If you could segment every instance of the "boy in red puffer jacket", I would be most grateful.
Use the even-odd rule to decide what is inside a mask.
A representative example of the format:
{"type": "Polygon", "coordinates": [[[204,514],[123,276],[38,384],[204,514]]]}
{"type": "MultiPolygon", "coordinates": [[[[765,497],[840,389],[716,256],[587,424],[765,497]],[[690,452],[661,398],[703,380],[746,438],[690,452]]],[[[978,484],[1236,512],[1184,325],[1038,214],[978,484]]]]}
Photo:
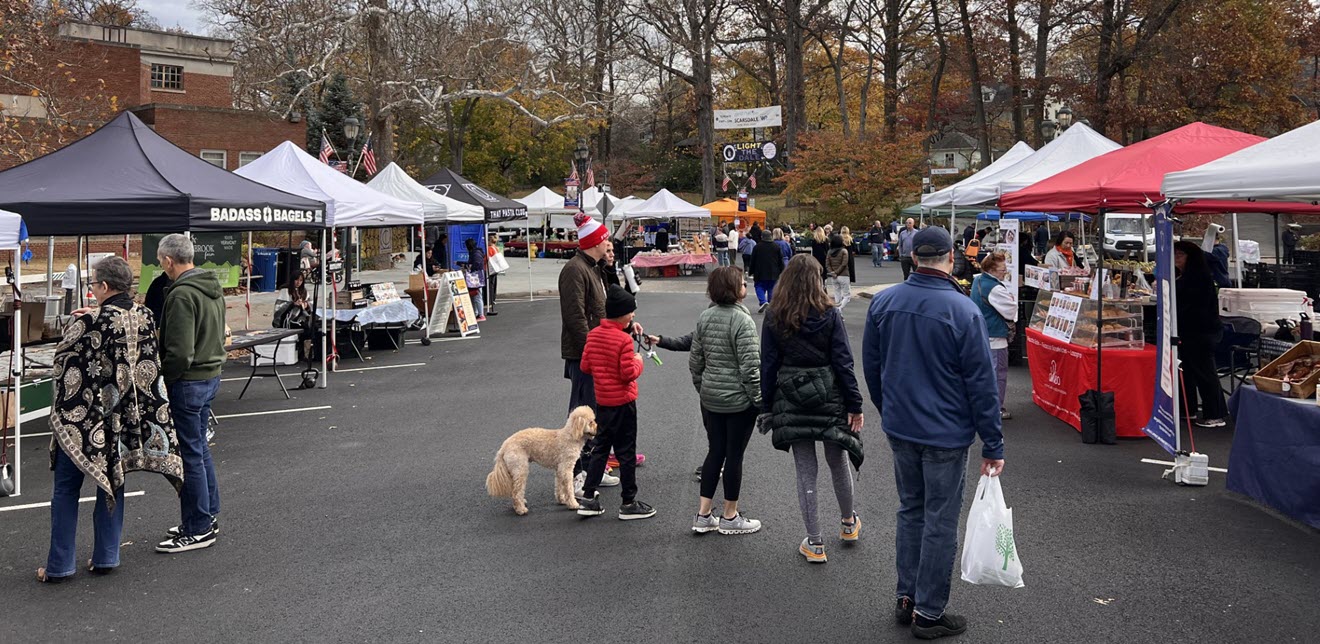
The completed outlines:
{"type": "Polygon", "coordinates": [[[655,509],[636,499],[637,380],[643,372],[642,356],[634,350],[633,338],[627,330],[632,328],[636,307],[635,298],[619,285],[610,285],[605,303],[606,319],[588,333],[581,360],[581,371],[593,378],[597,407],[597,436],[592,440],[582,496],[577,499],[579,504],[578,515],[596,516],[604,513],[596,491],[606,467],[606,462],[612,448],[619,461],[622,503],[619,514],[621,520],[644,519],[655,515],[655,509]]]}

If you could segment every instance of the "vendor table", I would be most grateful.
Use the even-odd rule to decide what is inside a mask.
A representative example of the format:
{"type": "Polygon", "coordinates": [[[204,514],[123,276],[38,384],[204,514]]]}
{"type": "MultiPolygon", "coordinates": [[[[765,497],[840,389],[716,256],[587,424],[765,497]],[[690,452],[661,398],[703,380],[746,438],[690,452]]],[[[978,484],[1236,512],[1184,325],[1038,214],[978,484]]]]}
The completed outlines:
{"type": "Polygon", "coordinates": [[[644,268],[683,265],[701,265],[715,263],[714,257],[710,254],[678,253],[650,254],[642,253],[632,258],[631,263],[634,267],[644,268]]]}
{"type": "MultiPolygon", "coordinates": [[[[419,310],[411,300],[400,299],[386,304],[356,309],[338,309],[334,311],[334,318],[338,324],[348,325],[351,330],[359,331],[403,329],[420,319],[419,310]]],[[[350,345],[360,361],[365,361],[355,338],[350,333],[350,345]]],[[[324,315],[324,309],[317,309],[317,315],[324,315]]],[[[395,342],[395,350],[399,348],[395,342]]]]}
{"type": "MultiPolygon", "coordinates": [[[[273,350],[269,359],[271,371],[269,375],[273,376],[276,380],[287,399],[292,398],[282,381],[281,375],[278,371],[278,350],[281,343],[286,339],[295,337],[302,333],[302,329],[271,328],[263,330],[249,331],[237,333],[231,336],[231,340],[225,347],[226,352],[246,349],[250,350],[258,346],[268,344],[274,344],[273,350]]],[[[251,364],[251,372],[239,396],[241,400],[262,365],[263,358],[253,349],[251,364]]]]}
{"type": "Polygon", "coordinates": [[[1226,484],[1228,489],[1247,496],[1290,517],[1320,529],[1320,408],[1313,399],[1294,399],[1263,392],[1250,385],[1242,385],[1230,398],[1229,407],[1235,426],[1226,484]]]}
{"type": "MultiPolygon", "coordinates": [[[[1080,431],[1079,395],[1096,387],[1096,350],[1056,340],[1030,328],[1026,332],[1028,360],[1032,378],[1033,400],[1037,405],[1080,431]]],[[[1156,351],[1154,345],[1147,345],[1142,350],[1104,348],[1103,361],[1104,390],[1114,392],[1117,437],[1144,437],[1142,429],[1150,418],[1154,400],[1156,365],[1156,351]]]]}

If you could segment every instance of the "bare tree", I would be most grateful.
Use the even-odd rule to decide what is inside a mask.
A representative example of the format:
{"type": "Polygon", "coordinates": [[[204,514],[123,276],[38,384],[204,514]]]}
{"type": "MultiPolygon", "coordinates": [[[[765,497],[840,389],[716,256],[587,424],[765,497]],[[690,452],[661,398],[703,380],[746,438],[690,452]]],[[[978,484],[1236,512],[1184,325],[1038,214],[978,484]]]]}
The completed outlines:
{"type": "Polygon", "coordinates": [[[990,155],[989,131],[984,101],[982,96],[983,86],[979,61],[975,44],[974,32],[968,8],[968,0],[957,0],[965,43],[970,80],[970,98],[974,106],[978,144],[982,164],[989,163],[990,155]]]}

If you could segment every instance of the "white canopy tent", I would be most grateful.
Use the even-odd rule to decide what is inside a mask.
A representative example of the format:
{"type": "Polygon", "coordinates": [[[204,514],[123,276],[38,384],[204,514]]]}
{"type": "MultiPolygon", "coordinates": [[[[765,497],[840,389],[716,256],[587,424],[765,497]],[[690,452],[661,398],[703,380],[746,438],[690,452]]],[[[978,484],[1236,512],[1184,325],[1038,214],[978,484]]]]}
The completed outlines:
{"type": "Polygon", "coordinates": [[[602,205],[603,199],[609,199],[610,205],[610,214],[612,215],[619,204],[623,200],[611,194],[603,193],[599,188],[591,187],[583,191],[581,197],[581,203],[583,207],[583,211],[592,216],[599,219],[603,210],[602,205]]]}
{"type": "Polygon", "coordinates": [[[683,218],[708,218],[712,216],[710,210],[690,203],[678,197],[666,189],[661,189],[650,198],[626,211],[623,215],[625,219],[660,219],[683,218]]]}
{"type": "MultiPolygon", "coordinates": [[[[375,190],[322,163],[291,142],[285,141],[269,152],[237,170],[237,174],[266,185],[325,203],[325,228],[356,227],[422,226],[426,220],[422,203],[400,199],[375,190]]],[[[334,322],[327,323],[327,316],[322,315],[321,388],[328,387],[327,338],[334,338],[334,322]]],[[[335,310],[336,298],[331,298],[325,276],[328,271],[321,271],[322,280],[316,307],[320,310],[335,310]]],[[[322,230],[320,256],[327,256],[327,236],[322,230]]]]}
{"type": "Polygon", "coordinates": [[[392,197],[421,204],[424,214],[425,222],[429,224],[454,222],[458,223],[483,221],[484,213],[480,207],[453,199],[428,189],[409,176],[404,170],[395,163],[391,162],[366,184],[372,189],[392,197]]]}
{"type": "Polygon", "coordinates": [[[606,223],[614,223],[622,220],[628,212],[646,201],[631,195],[627,197],[613,201],[610,211],[606,219],[606,223]]]}
{"type": "Polygon", "coordinates": [[[321,201],[326,204],[325,220],[327,228],[403,226],[421,225],[425,221],[423,205],[419,202],[400,199],[375,190],[322,163],[291,142],[286,141],[264,155],[237,170],[239,175],[287,192],[321,201]]]}
{"type": "Polygon", "coordinates": [[[1162,183],[1163,196],[1176,199],[1257,200],[1301,202],[1320,202],[1320,121],[1316,121],[1193,168],[1166,174],[1162,183]]]}
{"type": "MultiPolygon", "coordinates": [[[[551,189],[543,186],[528,196],[513,200],[526,205],[528,216],[526,226],[539,227],[545,224],[548,218],[550,228],[561,228],[570,229],[574,228],[573,215],[579,210],[564,207],[564,197],[551,189]]],[[[509,223],[504,225],[491,223],[491,227],[520,228],[525,226],[509,223]]]]}
{"type": "MultiPolygon", "coordinates": [[[[22,490],[21,465],[21,424],[22,419],[21,406],[21,376],[23,371],[22,332],[24,324],[22,307],[15,307],[13,315],[10,360],[8,376],[9,389],[12,393],[8,402],[14,423],[11,431],[14,444],[11,454],[12,463],[3,463],[4,468],[12,467],[12,473],[8,471],[0,472],[0,478],[12,477],[13,491],[11,496],[19,496],[22,490]]],[[[0,210],[0,250],[12,251],[13,285],[21,284],[21,245],[27,235],[21,216],[12,212],[0,210]]],[[[0,440],[5,440],[10,436],[3,436],[0,440]]],[[[3,422],[8,423],[7,418],[3,422]]]]}
{"type": "Polygon", "coordinates": [[[1000,157],[982,170],[959,182],[935,192],[921,196],[921,207],[928,209],[947,207],[951,205],[964,205],[955,203],[956,197],[961,193],[967,193],[971,188],[989,180],[1013,165],[1032,155],[1035,151],[1026,142],[1018,142],[1000,157]]]}
{"type": "Polygon", "coordinates": [[[991,201],[997,200],[999,196],[1018,191],[1096,157],[1118,149],[1123,146],[1098,133],[1084,123],[1078,123],[1071,126],[1054,140],[1026,159],[1017,164],[992,181],[992,187],[997,188],[997,193],[991,197],[991,201]]]}

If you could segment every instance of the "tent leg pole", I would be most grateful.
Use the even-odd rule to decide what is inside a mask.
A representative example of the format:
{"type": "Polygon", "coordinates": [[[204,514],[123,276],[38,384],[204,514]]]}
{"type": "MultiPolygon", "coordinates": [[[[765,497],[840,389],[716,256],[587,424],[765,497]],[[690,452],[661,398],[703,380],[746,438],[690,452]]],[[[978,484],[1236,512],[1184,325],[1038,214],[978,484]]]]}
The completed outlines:
{"type": "Polygon", "coordinates": [[[1236,285],[1238,288],[1242,288],[1242,262],[1239,253],[1238,213],[1232,213],[1233,241],[1233,245],[1231,254],[1234,260],[1236,285]]]}
{"type": "Polygon", "coordinates": [[[250,298],[252,287],[252,283],[251,278],[253,269],[252,258],[252,249],[253,239],[252,232],[248,231],[247,248],[247,265],[246,278],[245,301],[245,330],[250,330],[251,308],[251,302],[250,298]]]}
{"type": "MultiPolygon", "coordinates": [[[[21,331],[23,327],[23,314],[21,302],[15,302],[11,355],[12,358],[10,380],[12,394],[12,407],[14,415],[14,455],[13,460],[14,482],[14,496],[20,496],[22,492],[21,462],[22,458],[21,443],[21,379],[24,365],[21,339],[21,331]]],[[[21,290],[21,249],[14,249],[13,272],[16,287],[21,290]]]]}
{"type": "Polygon", "coordinates": [[[1282,246],[1279,228],[1279,213],[1274,213],[1273,218],[1274,236],[1273,234],[1276,265],[1275,276],[1275,288],[1281,288],[1281,264],[1282,246]]]}
{"type": "Polygon", "coordinates": [[[420,256],[422,260],[423,294],[423,313],[422,330],[424,342],[429,342],[430,334],[429,322],[431,310],[429,299],[429,288],[427,279],[429,274],[429,268],[428,261],[425,255],[426,244],[425,223],[419,226],[421,243],[420,252],[420,256]]]}
{"type": "Polygon", "coordinates": [[[46,294],[48,298],[53,296],[54,253],[55,249],[55,238],[50,236],[47,243],[46,294]]]}
{"type": "Polygon", "coordinates": [[[532,270],[532,258],[530,232],[530,217],[528,217],[525,229],[525,239],[527,246],[528,279],[529,291],[529,302],[534,301],[534,294],[532,270]]]}
{"type": "Polygon", "coordinates": [[[320,388],[324,389],[328,387],[328,376],[327,341],[328,325],[325,313],[328,309],[326,300],[327,294],[327,273],[324,262],[326,243],[326,229],[322,229],[320,243],[322,260],[320,264],[321,284],[319,298],[319,306],[321,322],[321,369],[320,388]]]}

